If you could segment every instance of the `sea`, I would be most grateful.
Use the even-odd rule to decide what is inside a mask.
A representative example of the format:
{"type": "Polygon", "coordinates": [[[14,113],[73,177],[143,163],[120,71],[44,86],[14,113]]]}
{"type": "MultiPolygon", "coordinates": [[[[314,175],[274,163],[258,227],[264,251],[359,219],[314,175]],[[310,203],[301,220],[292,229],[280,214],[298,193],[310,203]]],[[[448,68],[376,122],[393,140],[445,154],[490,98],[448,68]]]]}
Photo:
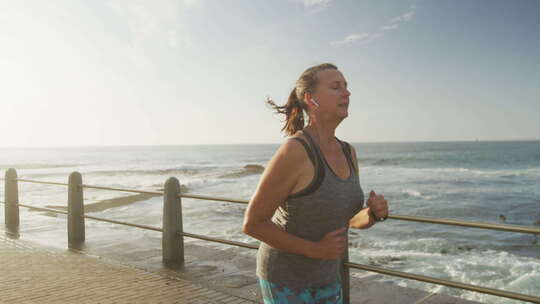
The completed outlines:
{"type": "MultiPolygon", "coordinates": [[[[527,226],[540,228],[540,141],[469,141],[454,142],[353,143],[358,153],[361,185],[367,195],[371,189],[389,200],[391,214],[429,217],[527,226]]],[[[19,178],[66,183],[71,172],[77,171],[82,174],[84,184],[120,188],[161,191],[168,177],[177,177],[185,193],[249,200],[256,188],[264,168],[280,144],[254,144],[248,145],[124,146],[108,147],[0,148],[0,174],[4,175],[7,168],[16,168],[19,178]]],[[[390,219],[367,230],[350,229],[350,258],[353,262],[531,295],[540,296],[540,235],[412,222],[390,219]]],[[[184,198],[182,202],[184,231],[255,244],[257,240],[242,234],[241,227],[246,205],[184,198]]],[[[146,225],[161,226],[163,197],[85,188],[84,197],[87,214],[146,225]]],[[[66,216],[30,211],[21,207],[21,234],[39,233],[39,239],[51,245],[66,248],[66,216]]],[[[35,206],[64,209],[67,204],[67,187],[19,182],[20,202],[35,206]]],[[[512,300],[389,276],[376,275],[364,271],[353,274],[407,287],[442,293],[486,303],[521,303],[512,300]]],[[[87,240],[97,236],[103,240],[131,239],[142,245],[150,239],[161,237],[159,233],[106,223],[87,220],[87,240]]],[[[228,245],[197,241],[209,247],[224,248],[228,245]]],[[[0,186],[0,201],[4,196],[4,186],[0,186]]],[[[246,249],[246,255],[254,255],[255,251],[246,249]]]]}

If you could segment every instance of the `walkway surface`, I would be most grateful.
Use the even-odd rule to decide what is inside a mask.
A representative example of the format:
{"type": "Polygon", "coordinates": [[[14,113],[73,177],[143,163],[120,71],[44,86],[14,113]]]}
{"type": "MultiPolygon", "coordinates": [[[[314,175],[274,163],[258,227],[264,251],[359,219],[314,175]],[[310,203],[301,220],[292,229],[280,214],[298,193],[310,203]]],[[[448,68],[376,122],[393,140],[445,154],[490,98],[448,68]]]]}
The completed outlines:
{"type": "Polygon", "coordinates": [[[66,250],[47,248],[21,240],[14,240],[0,234],[0,303],[78,303],[186,303],[215,304],[220,303],[227,304],[256,303],[249,300],[212,290],[182,279],[164,276],[127,266],[112,263],[90,256],[66,250]]]}

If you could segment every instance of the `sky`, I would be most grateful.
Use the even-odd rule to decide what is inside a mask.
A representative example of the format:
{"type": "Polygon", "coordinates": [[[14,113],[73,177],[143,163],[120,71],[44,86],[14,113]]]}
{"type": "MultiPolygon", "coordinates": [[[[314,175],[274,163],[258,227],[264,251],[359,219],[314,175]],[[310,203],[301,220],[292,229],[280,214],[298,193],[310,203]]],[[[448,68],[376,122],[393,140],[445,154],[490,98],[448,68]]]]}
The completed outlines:
{"type": "Polygon", "coordinates": [[[264,101],[269,95],[279,104],[283,104],[303,71],[311,66],[327,62],[336,64],[347,80],[351,92],[349,116],[336,130],[337,137],[350,142],[392,142],[486,140],[539,140],[540,132],[540,0],[469,0],[160,0],[78,0],[18,1],[0,0],[0,147],[229,144],[281,143],[285,138],[281,130],[283,117],[274,114],[264,101]]]}

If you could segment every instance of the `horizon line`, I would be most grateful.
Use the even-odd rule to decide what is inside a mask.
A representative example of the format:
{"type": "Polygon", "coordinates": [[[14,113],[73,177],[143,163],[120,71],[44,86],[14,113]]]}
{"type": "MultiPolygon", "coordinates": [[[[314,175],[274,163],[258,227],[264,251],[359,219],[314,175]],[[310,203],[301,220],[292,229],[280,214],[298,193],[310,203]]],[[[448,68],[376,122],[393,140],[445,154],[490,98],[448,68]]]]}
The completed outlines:
{"type": "MultiPolygon", "coordinates": [[[[283,143],[281,142],[261,142],[257,143],[205,143],[183,144],[132,144],[110,145],[76,145],[38,146],[0,146],[0,149],[21,149],[60,148],[77,148],[120,147],[144,147],[159,146],[163,147],[186,146],[223,146],[246,145],[275,145],[283,143]]],[[[478,139],[460,140],[424,140],[402,141],[348,141],[349,143],[356,144],[382,144],[389,143],[387,144],[400,143],[448,143],[471,142],[533,142],[540,141],[540,137],[539,139],[498,139],[482,140],[478,139]]]]}

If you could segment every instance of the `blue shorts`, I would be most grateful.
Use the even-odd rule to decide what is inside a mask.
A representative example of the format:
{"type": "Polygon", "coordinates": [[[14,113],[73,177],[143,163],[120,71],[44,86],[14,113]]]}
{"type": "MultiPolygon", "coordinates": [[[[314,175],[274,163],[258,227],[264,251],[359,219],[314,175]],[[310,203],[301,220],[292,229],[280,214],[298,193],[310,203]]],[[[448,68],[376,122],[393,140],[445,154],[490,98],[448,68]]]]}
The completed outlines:
{"type": "Polygon", "coordinates": [[[293,289],[270,282],[263,279],[259,278],[264,304],[342,304],[343,302],[342,287],[340,282],[336,282],[331,284],[315,288],[293,289]]]}

